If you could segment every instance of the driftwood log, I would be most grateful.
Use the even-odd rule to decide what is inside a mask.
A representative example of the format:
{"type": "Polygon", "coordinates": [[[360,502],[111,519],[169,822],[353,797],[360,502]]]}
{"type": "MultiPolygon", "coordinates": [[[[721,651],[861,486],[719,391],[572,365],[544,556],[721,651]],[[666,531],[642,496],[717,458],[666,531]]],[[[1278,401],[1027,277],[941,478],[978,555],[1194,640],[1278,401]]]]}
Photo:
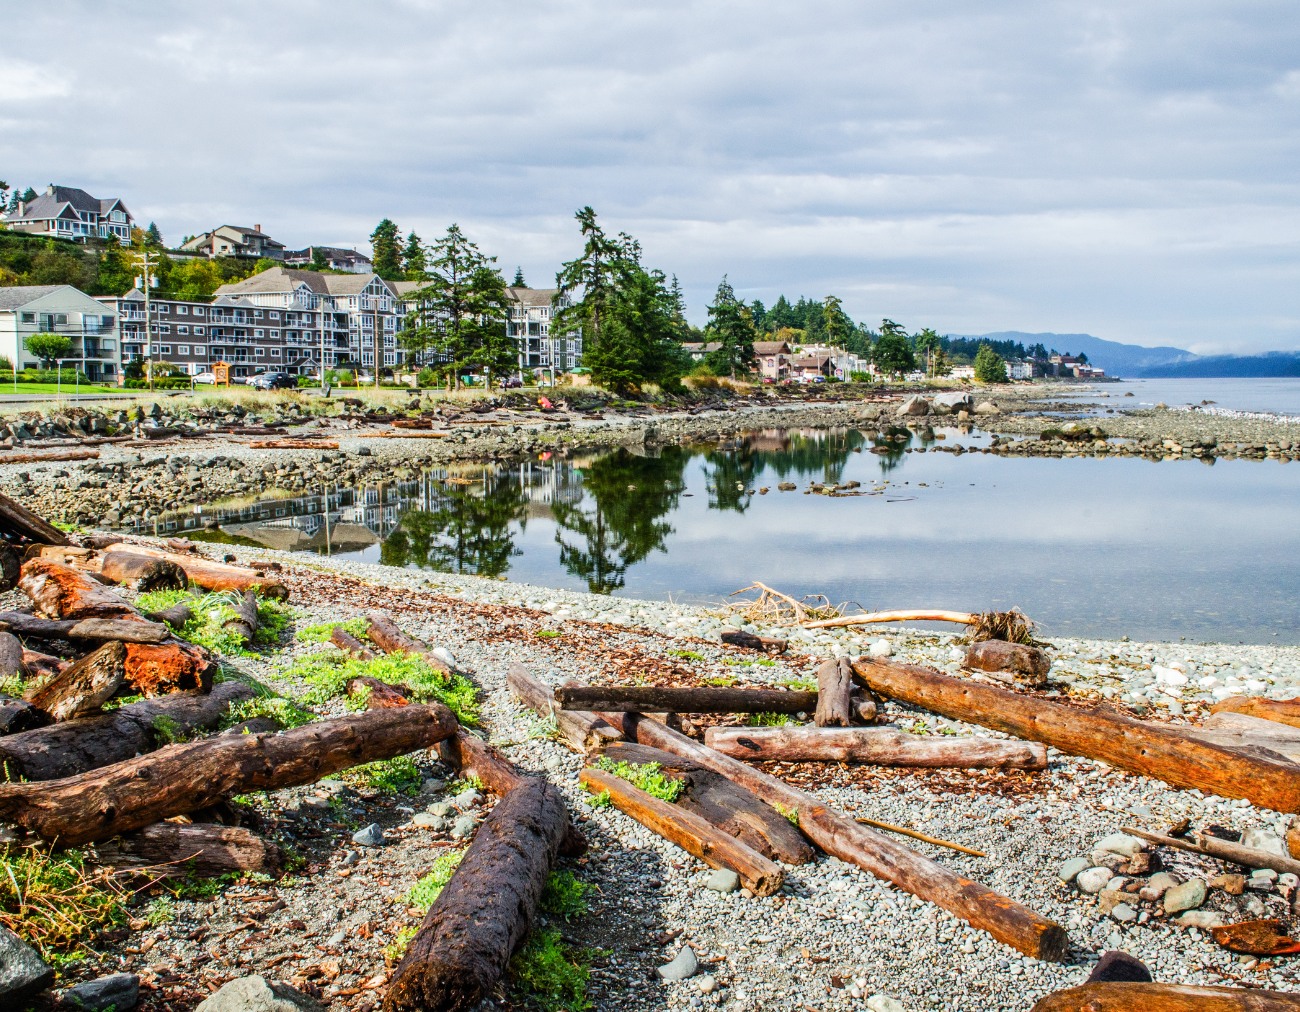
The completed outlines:
{"type": "Polygon", "coordinates": [[[146,618],[151,621],[165,624],[175,631],[179,631],[192,619],[194,614],[191,606],[184,602],[180,602],[167,608],[152,612],[146,613],[146,618]]]}
{"type": "Polygon", "coordinates": [[[274,873],[282,866],[283,854],[275,843],[245,828],[206,824],[181,825],[169,822],[161,822],[97,845],[96,856],[101,863],[117,867],[148,867],[151,874],[167,876],[186,876],[191,870],[201,875],[215,875],[235,871],[274,873]]]}
{"type": "Polygon", "coordinates": [[[1018,680],[1037,686],[1045,684],[1051,665],[1051,657],[1042,648],[995,639],[976,642],[969,647],[963,662],[965,667],[1003,676],[1004,680],[1018,680]]]}
{"type": "Polygon", "coordinates": [[[217,726],[228,715],[231,704],[253,698],[253,690],[242,682],[226,682],[214,688],[211,694],[181,693],[125,705],[110,712],[0,737],[0,768],[7,769],[12,780],[47,781],[68,777],[124,761],[152,751],[175,736],[217,726]]]}
{"type": "Polygon", "coordinates": [[[1167,726],[1136,721],[1104,708],[1078,709],[991,686],[947,676],[926,668],[863,658],[854,663],[855,672],[875,692],[955,719],[981,725],[1028,740],[1040,741],[1068,754],[1088,757],[1183,788],[1194,788],[1225,797],[1245,798],[1262,807],[1284,812],[1300,812],[1300,766],[1280,758],[1248,756],[1232,749],[1190,739],[1167,726]]]}
{"type": "Polygon", "coordinates": [[[27,648],[23,648],[22,657],[22,671],[28,678],[45,677],[51,677],[63,671],[69,666],[69,662],[57,657],[27,648]]]}
{"type": "Polygon", "coordinates": [[[389,616],[382,612],[374,611],[366,615],[369,622],[366,635],[374,643],[386,653],[407,653],[421,657],[433,668],[446,674],[451,674],[452,667],[432,652],[427,645],[408,635],[398,627],[389,616]]]}
{"type": "Polygon", "coordinates": [[[32,463],[41,462],[59,462],[97,459],[100,455],[100,451],[91,449],[81,450],[53,450],[22,452],[7,451],[0,455],[0,464],[32,463]]]}
{"type": "Polygon", "coordinates": [[[924,900],[930,901],[1023,953],[1048,961],[1064,960],[1068,950],[1068,937],[1063,927],[1016,902],[826,807],[817,797],[735,759],[731,759],[664,726],[636,715],[609,713],[599,715],[633,740],[687,757],[739,783],[779,811],[796,813],[800,830],[826,852],[871,873],[924,900]]]}
{"type": "Polygon", "coordinates": [[[210,691],[218,666],[203,648],[175,642],[159,644],[125,643],[125,681],[142,695],[152,697],[179,691],[199,690],[205,692],[210,691]]]}
{"type": "Polygon", "coordinates": [[[440,703],[366,712],[314,723],[277,734],[223,736],[175,745],[108,767],[40,784],[0,784],[0,817],[48,839],[71,846],[103,839],[171,817],[205,808],[234,794],[307,784],[358,764],[387,759],[431,746],[456,731],[456,718],[440,703]]]}
{"type": "Polygon", "coordinates": [[[851,700],[854,686],[851,667],[847,658],[836,658],[824,662],[816,671],[818,690],[814,723],[818,727],[849,727],[852,722],[851,700]]]}
{"type": "Polygon", "coordinates": [[[238,639],[240,646],[246,649],[253,644],[259,623],[257,595],[250,589],[244,593],[237,604],[233,606],[233,613],[223,624],[223,629],[229,631],[238,639]]]}
{"type": "Polygon", "coordinates": [[[184,589],[188,584],[187,574],[183,568],[173,561],[125,551],[110,551],[101,557],[97,572],[114,583],[124,584],[141,593],[162,590],[184,589]]]}
{"type": "Polygon", "coordinates": [[[331,631],[330,642],[339,649],[361,660],[370,660],[374,658],[374,653],[359,640],[348,632],[341,626],[335,626],[331,631]]]}
{"type": "Polygon", "coordinates": [[[119,642],[109,642],[81,658],[62,671],[24,694],[26,701],[45,714],[53,721],[63,721],[97,712],[117,692],[125,677],[126,646],[119,642]]]}
{"type": "Polygon", "coordinates": [[[451,1012],[468,1012],[492,991],[506,969],[510,957],[531,928],[550,871],[560,849],[569,818],[558,789],[543,780],[530,777],[507,793],[486,817],[455,873],[433,904],[393,976],[383,1007],[386,1012],[424,1012],[435,1009],[451,1012]]]}
{"type": "Polygon", "coordinates": [[[733,713],[756,712],[790,713],[811,712],[818,706],[817,692],[719,687],[597,686],[566,684],[554,688],[554,698],[562,711],[613,711],[667,713],[733,713]]]}
{"type": "Polygon", "coordinates": [[[149,546],[119,542],[100,555],[121,552],[161,559],[179,565],[190,582],[207,591],[256,591],[261,597],[281,600],[288,599],[288,590],[282,582],[273,576],[252,569],[215,561],[197,553],[167,551],[149,546]]]}
{"type": "Polygon", "coordinates": [[[0,539],[0,592],[5,592],[14,588],[17,584],[21,569],[21,560],[18,548],[0,539]]]}
{"type": "Polygon", "coordinates": [[[1041,999],[1033,1006],[1031,1012],[1157,1012],[1300,1012],[1300,995],[1270,991],[1220,987],[1203,987],[1158,983],[1091,983],[1056,992],[1041,999]]]}
{"type": "Polygon", "coordinates": [[[618,742],[606,746],[602,753],[611,760],[638,764],[657,763],[661,774],[681,782],[684,789],[673,805],[694,814],[768,858],[792,865],[806,864],[815,858],[815,852],[804,837],[787,818],[762,802],[748,790],[716,772],[675,754],[638,744],[618,742]]]}
{"type": "Polygon", "coordinates": [[[30,559],[23,565],[18,586],[32,601],[40,614],[52,619],[121,618],[138,614],[125,600],[112,590],[93,580],[84,573],[63,563],[38,557],[30,559]]]}
{"type": "Polygon", "coordinates": [[[24,700],[0,696],[0,736],[11,735],[50,724],[48,716],[24,700]]]}
{"type": "Polygon", "coordinates": [[[789,726],[760,728],[715,726],[705,729],[705,744],[726,755],[750,761],[833,761],[927,768],[1046,769],[1047,749],[1039,743],[997,740],[971,736],[945,737],[906,734],[890,727],[805,727],[789,726]]]}
{"type": "Polygon", "coordinates": [[[346,686],[347,693],[351,698],[364,696],[366,709],[384,709],[410,705],[410,700],[401,687],[391,685],[373,677],[367,676],[358,676],[349,680],[346,686]]]}
{"type": "Polygon", "coordinates": [[[788,640],[761,636],[742,630],[734,629],[723,631],[720,635],[721,642],[725,644],[767,653],[783,654],[788,648],[788,640]]]}
{"type": "Polygon", "coordinates": [[[573,749],[584,753],[590,748],[622,737],[621,732],[591,713],[562,710],[554,697],[554,690],[534,678],[526,668],[517,663],[510,666],[507,673],[507,686],[526,705],[544,718],[554,719],[558,732],[573,749]]]}
{"type": "Polygon", "coordinates": [[[779,889],[783,881],[783,873],[778,865],[732,836],[720,830],[698,815],[655,797],[611,773],[595,768],[586,768],[579,773],[580,784],[593,794],[607,794],[616,808],[713,868],[730,869],[738,874],[744,887],[761,896],[771,895],[779,889]]]}
{"type": "Polygon", "coordinates": [[[7,496],[0,494],[0,533],[6,541],[22,540],[46,545],[68,545],[72,542],[65,534],[19,503],[7,496]]]}
{"type": "Polygon", "coordinates": [[[1210,714],[1200,726],[1179,728],[1190,738],[1237,749],[1266,749],[1293,761],[1300,761],[1300,728],[1271,720],[1238,712],[1223,711],[1210,714]]]}
{"type": "Polygon", "coordinates": [[[1285,700],[1270,700],[1258,697],[1233,696],[1215,703],[1211,708],[1211,714],[1231,712],[1244,714],[1293,726],[1300,727],[1300,698],[1285,700]]]}
{"type": "Polygon", "coordinates": [[[74,640],[105,641],[112,640],[141,643],[161,643],[170,638],[168,631],[161,623],[131,618],[46,619],[23,612],[0,612],[0,628],[19,635],[46,640],[74,640]]]}
{"type": "Polygon", "coordinates": [[[1185,838],[1153,833],[1132,827],[1125,827],[1123,832],[1155,844],[1212,857],[1248,868],[1270,868],[1281,874],[1290,873],[1300,875],[1300,860],[1250,847],[1203,833],[1194,833],[1185,838]]]}

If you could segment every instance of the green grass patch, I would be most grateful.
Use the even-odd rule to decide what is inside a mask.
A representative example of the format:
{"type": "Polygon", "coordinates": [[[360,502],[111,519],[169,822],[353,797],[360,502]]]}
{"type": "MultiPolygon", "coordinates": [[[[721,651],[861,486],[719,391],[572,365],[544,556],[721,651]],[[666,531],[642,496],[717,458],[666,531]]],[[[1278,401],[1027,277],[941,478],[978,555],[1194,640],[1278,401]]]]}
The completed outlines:
{"type": "Polygon", "coordinates": [[[307,691],[300,701],[308,705],[320,703],[344,695],[348,681],[357,677],[372,677],[389,684],[406,686],[419,702],[438,701],[449,707],[462,723],[472,725],[477,724],[479,711],[478,689],[463,675],[440,673],[418,655],[402,654],[385,655],[369,660],[361,660],[334,649],[329,649],[298,660],[283,670],[284,677],[306,684],[307,691]]]}
{"type": "Polygon", "coordinates": [[[27,680],[19,674],[14,674],[0,679],[0,694],[14,698],[21,698],[27,688],[28,684],[27,680]]]}
{"type": "Polygon", "coordinates": [[[542,629],[535,632],[536,637],[546,639],[555,639],[561,637],[561,632],[557,630],[547,629],[542,629]]]}
{"type": "Polygon", "coordinates": [[[354,784],[359,783],[367,787],[391,794],[399,794],[413,795],[418,791],[423,780],[423,775],[410,756],[397,756],[390,759],[373,762],[352,768],[343,775],[344,780],[354,784]]]}
{"type": "Polygon", "coordinates": [[[630,783],[655,797],[668,802],[674,802],[684,789],[684,785],[682,781],[666,777],[660,772],[661,766],[657,763],[638,764],[612,760],[607,757],[601,757],[597,762],[598,767],[630,783]]]}
{"type": "Polygon", "coordinates": [[[583,1012],[594,1007],[585,997],[590,977],[589,952],[563,943],[560,931],[553,929],[544,929],[535,932],[510,962],[510,973],[512,989],[522,1001],[545,1012],[583,1012]]]}
{"type": "MultiPolygon", "coordinates": [[[[164,590],[142,594],[137,597],[136,606],[145,613],[162,610],[183,603],[189,606],[193,614],[190,620],[175,631],[178,636],[215,653],[230,656],[252,656],[251,652],[243,647],[238,635],[224,627],[224,623],[235,617],[234,605],[241,599],[237,592],[203,593],[181,590],[164,590]]],[[[258,628],[254,635],[253,646],[272,647],[279,643],[294,614],[293,609],[281,602],[267,599],[258,601],[258,628]]]]}
{"type": "Polygon", "coordinates": [[[282,697],[260,696],[252,699],[235,702],[229,708],[228,716],[221,722],[222,730],[256,718],[269,718],[278,721],[284,729],[290,729],[303,726],[316,720],[316,715],[304,710],[291,700],[282,697]]]}
{"type": "Polygon", "coordinates": [[[464,856],[464,851],[452,851],[439,856],[434,862],[430,871],[419,879],[407,894],[406,901],[410,906],[417,908],[422,915],[426,914],[443,889],[448,883],[464,856]]]}
{"type": "Polygon", "coordinates": [[[385,958],[392,964],[398,963],[404,956],[410,942],[418,932],[418,926],[411,925],[401,928],[393,940],[384,949],[385,958]]]}
{"type": "Polygon", "coordinates": [[[324,643],[329,641],[334,628],[341,626],[345,631],[357,638],[363,638],[366,634],[369,627],[369,620],[363,617],[354,617],[341,622],[329,622],[311,625],[298,629],[295,633],[295,638],[301,643],[324,643]]]}
{"type": "Polygon", "coordinates": [[[549,915],[560,917],[567,921],[587,913],[589,909],[588,896],[594,889],[591,885],[581,880],[569,870],[554,871],[549,875],[541,901],[541,909],[549,915]]]}
{"type": "Polygon", "coordinates": [[[685,660],[697,662],[703,662],[707,659],[703,655],[695,651],[689,650],[670,650],[667,655],[685,660]]]}
{"type": "Polygon", "coordinates": [[[609,791],[602,791],[597,794],[589,795],[585,798],[586,803],[594,808],[608,808],[612,803],[612,799],[609,791]]]}
{"type": "Polygon", "coordinates": [[[792,723],[792,719],[790,715],[782,713],[753,713],[747,718],[746,725],[751,727],[782,726],[792,723]]]}
{"type": "Polygon", "coordinates": [[[794,691],[818,691],[818,685],[816,680],[804,678],[790,678],[778,681],[778,683],[783,688],[794,691]]]}
{"type": "Polygon", "coordinates": [[[751,666],[770,667],[775,667],[777,662],[769,658],[748,658],[726,657],[721,659],[721,663],[726,666],[735,667],[747,667],[751,666]]]}
{"type": "Polygon", "coordinates": [[[738,681],[737,677],[727,675],[715,676],[707,677],[703,679],[706,685],[713,687],[730,687],[736,685],[738,681]]]}
{"type": "Polygon", "coordinates": [[[101,869],[86,869],[83,852],[69,849],[56,853],[35,848],[12,850],[0,859],[0,924],[17,934],[38,950],[44,959],[57,967],[81,958],[86,952],[86,946],[102,931],[124,922],[126,918],[125,895],[111,872],[101,869]]]}

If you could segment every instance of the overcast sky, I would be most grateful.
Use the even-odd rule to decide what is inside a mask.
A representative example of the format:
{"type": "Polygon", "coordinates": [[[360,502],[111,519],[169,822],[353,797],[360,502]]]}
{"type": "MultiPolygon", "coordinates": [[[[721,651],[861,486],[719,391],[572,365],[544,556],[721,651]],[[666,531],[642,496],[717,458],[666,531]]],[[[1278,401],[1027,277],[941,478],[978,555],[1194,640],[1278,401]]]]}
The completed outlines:
{"type": "Polygon", "coordinates": [[[1300,10],[1292,0],[1157,0],[1153,2],[789,2],[624,4],[562,0],[507,3],[46,2],[5,17],[0,75],[0,177],[22,187],[58,182],[121,198],[142,222],[156,221],[169,242],[223,223],[256,224],[292,248],[317,243],[368,248],[368,233],[384,215],[429,240],[455,220],[510,274],[518,263],[537,288],[579,249],[573,210],[590,203],[608,228],[641,238],[648,264],[680,276],[696,323],[724,272],[745,299],[839,294],[854,319],[966,334],[1002,330],[1082,332],[1143,345],[1172,344],[1203,352],[1300,348],[1300,10]]]}

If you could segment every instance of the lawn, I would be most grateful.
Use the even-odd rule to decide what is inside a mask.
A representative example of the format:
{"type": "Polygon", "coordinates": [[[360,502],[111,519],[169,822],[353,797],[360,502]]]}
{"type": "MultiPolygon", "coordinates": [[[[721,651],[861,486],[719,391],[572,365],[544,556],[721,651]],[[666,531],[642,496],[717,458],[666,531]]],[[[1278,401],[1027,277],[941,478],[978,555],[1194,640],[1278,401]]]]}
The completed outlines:
{"type": "Polygon", "coordinates": [[[0,381],[0,394],[18,394],[53,395],[79,393],[87,394],[120,393],[127,395],[132,393],[115,385],[109,386],[87,383],[82,383],[78,386],[75,382],[65,383],[61,386],[51,383],[29,383],[19,382],[16,386],[11,382],[0,381]]]}

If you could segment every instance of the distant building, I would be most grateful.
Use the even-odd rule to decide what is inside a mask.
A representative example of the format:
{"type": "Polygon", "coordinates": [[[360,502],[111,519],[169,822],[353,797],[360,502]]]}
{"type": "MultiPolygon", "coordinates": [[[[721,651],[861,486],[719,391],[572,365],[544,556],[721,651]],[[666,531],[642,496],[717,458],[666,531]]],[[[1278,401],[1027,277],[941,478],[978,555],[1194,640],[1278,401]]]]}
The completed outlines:
{"type": "Polygon", "coordinates": [[[146,327],[144,294],[140,289],[133,289],[123,296],[100,296],[95,300],[114,313],[120,340],[120,361],[123,366],[137,359],[178,366],[191,376],[208,370],[208,346],[210,322],[210,308],[207,303],[150,296],[151,319],[146,327]]]}
{"type": "Polygon", "coordinates": [[[305,249],[285,252],[283,258],[284,266],[310,269],[310,265],[316,262],[318,253],[326,268],[332,270],[353,273],[369,273],[374,269],[371,259],[355,250],[321,246],[310,246],[305,249]]]}
{"type": "Polygon", "coordinates": [[[813,382],[831,377],[835,374],[834,357],[826,352],[797,354],[790,362],[791,378],[801,382],[813,382]]]}
{"type": "Polygon", "coordinates": [[[699,362],[704,360],[708,355],[721,349],[723,345],[719,342],[683,342],[682,346],[692,361],[699,362]]]}
{"type": "Polygon", "coordinates": [[[116,382],[118,374],[117,320],[96,300],[69,285],[0,287],[0,354],[8,358],[19,369],[41,367],[40,358],[25,347],[27,339],[35,334],[54,333],[70,338],[73,346],[62,362],[80,367],[88,380],[116,382]]]}
{"type": "Polygon", "coordinates": [[[263,233],[259,223],[250,228],[242,226],[224,225],[189,240],[182,245],[181,250],[211,257],[224,256],[279,260],[283,259],[285,246],[263,233]]]}
{"type": "Polygon", "coordinates": [[[1042,375],[1042,368],[1040,363],[1032,359],[1012,359],[1007,362],[1008,377],[1013,380],[1029,380],[1042,375]]]}
{"type": "Polygon", "coordinates": [[[947,374],[947,378],[958,380],[969,380],[973,381],[975,378],[975,370],[973,365],[958,365],[950,368],[947,374]]]}
{"type": "Polygon", "coordinates": [[[16,211],[2,218],[11,229],[25,233],[77,240],[117,238],[123,244],[129,243],[134,220],[119,198],[96,198],[78,188],[51,184],[31,202],[20,202],[16,211]]]}
{"type": "Polygon", "coordinates": [[[560,298],[558,305],[553,302],[559,293],[559,289],[535,289],[509,286],[506,291],[512,303],[507,323],[507,334],[516,344],[520,373],[536,370],[570,372],[581,364],[583,349],[581,333],[551,334],[551,324],[555,310],[569,307],[573,303],[567,295],[560,298]]]}
{"type": "Polygon", "coordinates": [[[784,341],[755,341],[754,348],[760,374],[764,380],[779,381],[785,379],[789,375],[791,350],[790,345],[784,341]]]}

